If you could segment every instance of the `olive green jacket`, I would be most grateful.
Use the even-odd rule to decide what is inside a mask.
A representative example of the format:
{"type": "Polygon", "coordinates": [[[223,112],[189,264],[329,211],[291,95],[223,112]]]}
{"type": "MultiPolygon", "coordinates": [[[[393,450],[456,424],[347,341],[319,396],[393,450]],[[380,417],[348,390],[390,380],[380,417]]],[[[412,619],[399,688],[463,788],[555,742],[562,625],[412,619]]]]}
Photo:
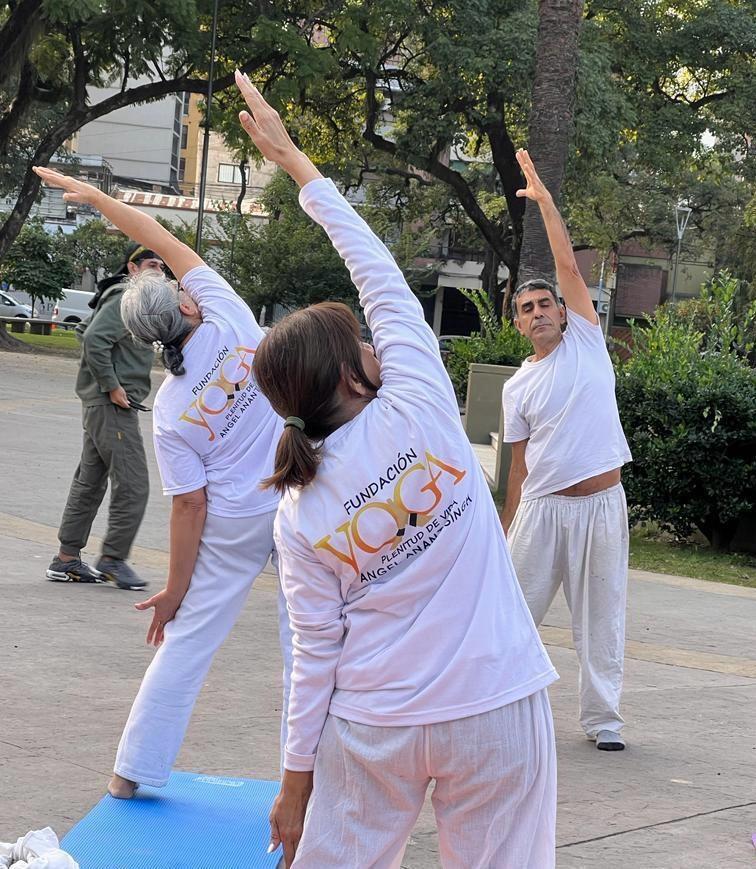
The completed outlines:
{"type": "Polygon", "coordinates": [[[109,392],[121,385],[131,399],[141,404],[150,392],[150,374],[154,356],[153,348],[137,343],[127,331],[121,318],[120,307],[121,297],[125,289],[125,283],[117,283],[107,289],[100,298],[91,319],[76,331],[82,338],[80,365],[76,383],[76,392],[85,407],[110,403],[109,392]]]}

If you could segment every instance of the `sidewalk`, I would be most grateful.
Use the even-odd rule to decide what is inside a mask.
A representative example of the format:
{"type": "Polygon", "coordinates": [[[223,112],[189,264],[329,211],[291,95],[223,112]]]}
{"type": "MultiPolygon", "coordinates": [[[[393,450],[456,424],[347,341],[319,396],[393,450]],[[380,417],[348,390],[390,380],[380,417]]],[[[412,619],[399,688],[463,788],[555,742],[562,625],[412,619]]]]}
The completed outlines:
{"type": "MultiPolygon", "coordinates": [[[[560,595],[541,632],[562,679],[551,690],[559,754],[558,866],[562,869],[734,869],[755,864],[751,835],[756,829],[756,797],[753,786],[756,757],[756,590],[632,571],[630,583],[624,712],[629,746],[624,753],[601,753],[583,738],[576,721],[577,672],[566,609],[560,595]]],[[[80,446],[79,404],[72,393],[74,360],[0,354],[3,387],[0,396],[0,437],[4,454],[0,531],[2,623],[0,650],[3,696],[0,732],[0,839],[14,839],[32,828],[50,825],[62,836],[103,794],[122,725],[152,652],[143,643],[149,619],[131,606],[143,597],[103,586],[77,586],[44,582],[44,570],[56,544],[56,528],[80,446]]],[[[196,709],[177,768],[215,774],[275,778],[278,770],[279,658],[276,648],[275,579],[265,574],[258,581],[239,624],[216,659],[196,709]]],[[[160,494],[152,450],[147,443],[154,489],[133,561],[157,589],[165,576],[168,505],[160,494]]],[[[403,865],[409,869],[438,866],[432,816],[427,805],[412,836],[403,865]]],[[[91,540],[89,554],[97,555],[97,540],[91,540]]],[[[148,436],[151,419],[141,420],[148,436]]],[[[103,533],[99,517],[94,532],[103,533]]]]}

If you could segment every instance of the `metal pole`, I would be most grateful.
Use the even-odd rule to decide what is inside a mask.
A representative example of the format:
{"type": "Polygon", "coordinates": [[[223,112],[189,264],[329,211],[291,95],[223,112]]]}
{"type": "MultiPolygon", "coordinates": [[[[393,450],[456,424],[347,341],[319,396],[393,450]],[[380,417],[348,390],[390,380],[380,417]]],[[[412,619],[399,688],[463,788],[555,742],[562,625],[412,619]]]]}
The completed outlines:
{"type": "Polygon", "coordinates": [[[674,303],[676,299],[676,288],[679,266],[679,261],[681,249],[681,243],[689,220],[693,209],[679,204],[675,206],[675,214],[677,237],[678,240],[673,278],[672,293],[672,302],[674,303]]]}
{"type": "Polygon", "coordinates": [[[195,251],[199,254],[202,241],[205,192],[209,147],[214,71],[218,8],[218,0],[215,0],[213,10],[209,72],[207,95],[207,102],[200,181],[199,200],[195,246],[195,251]]]}
{"type": "Polygon", "coordinates": [[[677,278],[679,266],[679,260],[681,248],[682,235],[678,234],[678,238],[677,247],[673,277],[672,294],[672,302],[674,303],[676,300],[676,290],[677,278]]]}

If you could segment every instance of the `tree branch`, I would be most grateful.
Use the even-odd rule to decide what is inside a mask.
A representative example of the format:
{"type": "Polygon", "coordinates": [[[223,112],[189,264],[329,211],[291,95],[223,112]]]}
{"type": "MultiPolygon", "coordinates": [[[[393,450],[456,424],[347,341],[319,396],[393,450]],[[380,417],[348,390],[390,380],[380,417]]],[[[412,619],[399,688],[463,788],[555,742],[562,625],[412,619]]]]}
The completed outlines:
{"type": "Polygon", "coordinates": [[[43,0],[20,0],[0,29],[0,57],[2,61],[0,65],[0,86],[22,66],[26,58],[28,49],[34,39],[36,34],[44,28],[43,0]]]}
{"type": "Polygon", "coordinates": [[[130,72],[131,54],[130,49],[127,45],[124,55],[123,74],[122,78],[121,93],[125,92],[127,85],[130,72]]]}
{"type": "Polygon", "coordinates": [[[35,70],[29,61],[26,61],[21,69],[17,92],[8,109],[0,118],[0,153],[7,153],[7,144],[12,134],[18,126],[32,103],[34,98],[36,78],[35,70]]]}
{"type": "Polygon", "coordinates": [[[512,223],[515,237],[519,238],[522,231],[522,224],[525,211],[525,200],[516,196],[516,192],[523,184],[522,174],[516,159],[516,151],[505,123],[503,99],[499,94],[489,93],[487,97],[489,116],[483,127],[491,148],[493,164],[500,178],[512,223]]]}
{"type": "Polygon", "coordinates": [[[391,176],[395,176],[403,178],[407,180],[413,180],[418,182],[422,186],[433,186],[433,183],[418,173],[407,170],[403,170],[398,168],[389,167],[373,168],[368,168],[367,171],[371,172],[375,172],[391,176]]]}
{"type": "MultiPolygon", "coordinates": [[[[164,81],[152,82],[117,93],[93,105],[73,106],[67,112],[40,141],[30,162],[13,208],[0,228],[0,261],[17,236],[39,192],[40,180],[30,167],[37,165],[46,165],[63,143],[84,125],[128,105],[156,100],[173,93],[183,92],[205,93],[208,85],[206,80],[183,76],[164,81]]],[[[251,72],[269,62],[274,55],[270,54],[247,62],[240,67],[241,72],[251,72]]],[[[223,91],[234,83],[233,75],[228,74],[215,79],[213,87],[214,91],[223,91]]]]}
{"type": "MultiPolygon", "coordinates": [[[[467,182],[462,175],[436,159],[431,159],[423,155],[411,155],[411,163],[424,170],[452,188],[466,213],[479,229],[488,244],[508,267],[512,262],[512,249],[506,245],[498,228],[483,212],[467,182]]],[[[367,109],[366,126],[362,137],[378,150],[394,157],[398,156],[396,144],[378,134],[375,129],[378,117],[378,105],[376,97],[376,75],[369,71],[366,75],[366,95],[367,109]]]]}
{"type": "Polygon", "coordinates": [[[672,103],[679,105],[684,105],[693,109],[697,109],[710,103],[719,101],[732,95],[733,91],[720,91],[704,95],[696,100],[689,100],[683,96],[674,96],[666,92],[660,80],[656,78],[652,83],[652,90],[659,96],[672,103]]]}
{"type": "Polygon", "coordinates": [[[87,58],[82,44],[80,31],[78,27],[73,27],[70,32],[72,46],[74,53],[74,72],[72,102],[73,109],[82,110],[86,107],[88,72],[89,71],[87,58]]]}

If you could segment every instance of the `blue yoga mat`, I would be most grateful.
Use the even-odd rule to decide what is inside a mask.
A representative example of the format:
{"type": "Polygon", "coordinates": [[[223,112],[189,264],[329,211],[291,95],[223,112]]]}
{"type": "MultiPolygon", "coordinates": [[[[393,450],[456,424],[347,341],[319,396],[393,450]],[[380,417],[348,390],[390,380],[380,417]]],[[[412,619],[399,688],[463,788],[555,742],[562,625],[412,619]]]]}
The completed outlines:
{"type": "Polygon", "coordinates": [[[175,771],[164,789],[141,786],[133,799],[125,801],[106,795],[62,840],[61,847],[79,862],[81,869],[275,869],[281,857],[281,850],[268,856],[269,832],[268,814],[279,787],[278,782],[228,778],[175,771]]]}

